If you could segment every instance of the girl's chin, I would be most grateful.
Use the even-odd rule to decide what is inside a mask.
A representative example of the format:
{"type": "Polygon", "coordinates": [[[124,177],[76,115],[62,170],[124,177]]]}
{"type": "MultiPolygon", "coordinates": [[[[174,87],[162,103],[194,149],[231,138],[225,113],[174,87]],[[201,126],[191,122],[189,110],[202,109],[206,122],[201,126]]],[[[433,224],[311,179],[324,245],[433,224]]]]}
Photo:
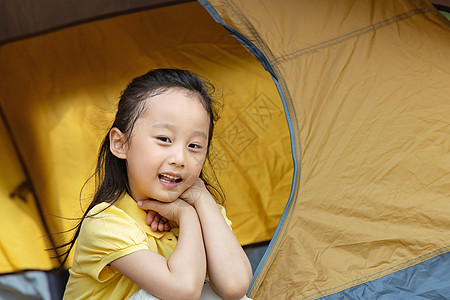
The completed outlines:
{"type": "Polygon", "coordinates": [[[160,195],[150,198],[161,202],[172,202],[176,200],[180,197],[181,194],[177,193],[169,193],[165,195],[160,195]]]}

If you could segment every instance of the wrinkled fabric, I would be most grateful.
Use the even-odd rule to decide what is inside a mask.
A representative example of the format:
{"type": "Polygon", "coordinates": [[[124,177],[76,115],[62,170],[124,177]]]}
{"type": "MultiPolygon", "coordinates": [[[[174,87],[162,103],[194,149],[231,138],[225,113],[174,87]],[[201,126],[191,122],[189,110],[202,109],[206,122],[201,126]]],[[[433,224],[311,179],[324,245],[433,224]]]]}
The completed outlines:
{"type": "Polygon", "coordinates": [[[291,196],[265,258],[258,268],[248,296],[257,299],[314,299],[338,292],[379,278],[442,254],[450,244],[449,200],[450,196],[450,63],[450,22],[427,1],[417,0],[276,1],[264,0],[233,1],[223,0],[202,1],[210,14],[255,55],[273,77],[283,101],[291,135],[291,143],[295,169],[291,196]]]}
{"type": "Polygon", "coordinates": [[[382,300],[399,299],[421,299],[425,300],[434,299],[448,299],[450,296],[450,264],[450,252],[446,253],[421,263],[372,281],[350,288],[346,290],[320,299],[326,300],[349,299],[378,299],[382,300]]]}

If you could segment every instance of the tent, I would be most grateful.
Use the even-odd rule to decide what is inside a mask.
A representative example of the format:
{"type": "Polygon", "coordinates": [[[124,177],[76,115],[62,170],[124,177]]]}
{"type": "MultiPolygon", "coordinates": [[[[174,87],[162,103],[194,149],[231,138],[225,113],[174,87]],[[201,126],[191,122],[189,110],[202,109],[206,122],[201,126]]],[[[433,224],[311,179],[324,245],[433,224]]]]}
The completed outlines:
{"type": "MultiPolygon", "coordinates": [[[[80,21],[66,17],[58,19],[51,14],[78,16],[86,13],[82,9],[50,2],[52,10],[28,11],[42,16],[26,18],[30,21],[37,20],[31,28],[34,32],[15,33],[19,39],[5,38],[0,50],[0,67],[3,76],[0,85],[2,120],[2,165],[7,171],[2,173],[2,218],[3,222],[0,273],[9,274],[24,270],[54,270],[60,262],[51,258],[55,253],[44,250],[67,241],[72,233],[58,234],[73,227],[89,200],[92,189],[87,188],[80,199],[80,189],[93,171],[100,141],[111,121],[120,92],[131,78],[157,67],[175,67],[191,69],[209,78],[216,87],[216,97],[223,105],[212,153],[215,171],[226,194],[226,205],[235,233],[242,245],[246,245],[268,241],[272,236],[289,195],[293,169],[289,143],[289,134],[281,101],[271,77],[254,57],[220,25],[216,23],[199,3],[193,2],[164,5],[147,0],[143,9],[125,7],[127,14],[112,13],[99,3],[101,18],[80,21]],[[61,24],[39,24],[47,20],[69,22],[61,24]]],[[[10,17],[10,25],[20,22],[10,17]]]]}
{"type": "Polygon", "coordinates": [[[429,2],[420,0],[272,1],[130,1],[126,3],[96,0],[88,3],[44,1],[39,6],[32,2],[2,2],[0,49],[0,134],[2,138],[0,188],[2,222],[0,276],[1,295],[36,295],[42,299],[51,299],[61,292],[56,286],[65,280],[46,272],[44,278],[28,270],[51,271],[59,264],[46,249],[65,241],[71,235],[59,234],[70,228],[87,203],[91,189],[79,196],[80,188],[92,172],[100,139],[110,122],[119,93],[129,79],[155,67],[177,67],[191,69],[211,79],[224,106],[213,144],[214,167],[227,196],[227,208],[235,234],[245,247],[272,240],[256,271],[249,295],[255,299],[286,298],[312,299],[405,297],[416,295],[426,298],[450,295],[448,272],[450,239],[447,202],[450,192],[449,121],[450,101],[449,21],[429,2]],[[49,291],[43,290],[41,282],[46,282],[49,291]]]}

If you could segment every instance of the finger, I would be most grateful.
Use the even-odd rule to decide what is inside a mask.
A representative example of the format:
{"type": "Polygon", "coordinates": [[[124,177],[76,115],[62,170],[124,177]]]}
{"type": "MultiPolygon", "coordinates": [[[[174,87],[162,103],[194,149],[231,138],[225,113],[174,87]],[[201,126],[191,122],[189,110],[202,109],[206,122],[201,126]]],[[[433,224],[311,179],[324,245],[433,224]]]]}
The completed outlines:
{"type": "Polygon", "coordinates": [[[168,230],[173,229],[171,228],[176,228],[178,226],[175,222],[171,221],[170,220],[167,224],[169,228],[168,230]]]}
{"type": "Polygon", "coordinates": [[[160,215],[157,213],[155,213],[153,220],[150,226],[151,226],[151,227],[153,231],[157,231],[158,230],[160,215]]]}
{"type": "Polygon", "coordinates": [[[138,207],[139,207],[142,209],[152,211],[158,211],[158,208],[161,208],[161,205],[163,205],[166,203],[162,203],[156,200],[141,200],[137,202],[138,207]]]}
{"type": "Polygon", "coordinates": [[[148,210],[146,221],[147,224],[149,225],[153,222],[154,218],[157,213],[155,211],[151,210],[149,212],[148,210]]]}
{"type": "Polygon", "coordinates": [[[160,231],[167,231],[168,226],[166,224],[168,223],[168,219],[164,217],[160,216],[160,219],[158,229],[160,231]]]}
{"type": "Polygon", "coordinates": [[[159,224],[160,223],[160,219],[162,217],[158,214],[157,213],[154,217],[153,222],[159,224]]]}
{"type": "Polygon", "coordinates": [[[158,229],[159,223],[154,221],[150,224],[150,226],[153,231],[157,231],[158,229]]]}

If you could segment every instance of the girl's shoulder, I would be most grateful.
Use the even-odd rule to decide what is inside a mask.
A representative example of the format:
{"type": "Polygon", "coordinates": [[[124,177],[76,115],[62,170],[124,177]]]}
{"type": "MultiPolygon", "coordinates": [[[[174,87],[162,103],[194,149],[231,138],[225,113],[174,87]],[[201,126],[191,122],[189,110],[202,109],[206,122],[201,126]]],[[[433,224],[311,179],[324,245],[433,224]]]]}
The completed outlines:
{"type": "Polygon", "coordinates": [[[88,217],[92,217],[101,213],[113,213],[120,209],[115,205],[110,203],[102,202],[98,204],[97,204],[92,208],[88,214],[88,217]]]}
{"type": "Polygon", "coordinates": [[[102,202],[98,204],[97,204],[90,210],[88,214],[88,218],[99,216],[106,216],[106,215],[122,217],[127,217],[128,215],[126,207],[122,207],[120,204],[122,199],[119,199],[119,200],[113,203],[102,202]]]}
{"type": "Polygon", "coordinates": [[[82,222],[79,238],[79,244],[91,249],[92,248],[100,249],[104,252],[113,251],[137,243],[147,243],[147,237],[145,232],[133,216],[115,204],[105,203],[101,203],[96,205],[90,210],[88,215],[82,222]],[[113,248],[106,251],[107,247],[111,247],[113,248]]]}
{"type": "Polygon", "coordinates": [[[107,226],[103,224],[110,226],[111,222],[117,225],[116,226],[124,228],[134,227],[139,230],[145,232],[148,226],[145,222],[147,215],[145,211],[139,208],[134,200],[129,195],[124,195],[113,203],[109,203],[103,202],[95,205],[89,212],[87,216],[83,221],[83,225],[95,230],[97,226],[107,226]]]}
{"type": "Polygon", "coordinates": [[[121,208],[114,204],[103,202],[94,206],[89,212],[87,216],[83,221],[84,227],[94,228],[98,228],[98,226],[104,226],[105,222],[109,227],[112,222],[120,225],[118,226],[124,226],[126,222],[131,226],[136,226],[136,222],[134,218],[121,208]]]}

